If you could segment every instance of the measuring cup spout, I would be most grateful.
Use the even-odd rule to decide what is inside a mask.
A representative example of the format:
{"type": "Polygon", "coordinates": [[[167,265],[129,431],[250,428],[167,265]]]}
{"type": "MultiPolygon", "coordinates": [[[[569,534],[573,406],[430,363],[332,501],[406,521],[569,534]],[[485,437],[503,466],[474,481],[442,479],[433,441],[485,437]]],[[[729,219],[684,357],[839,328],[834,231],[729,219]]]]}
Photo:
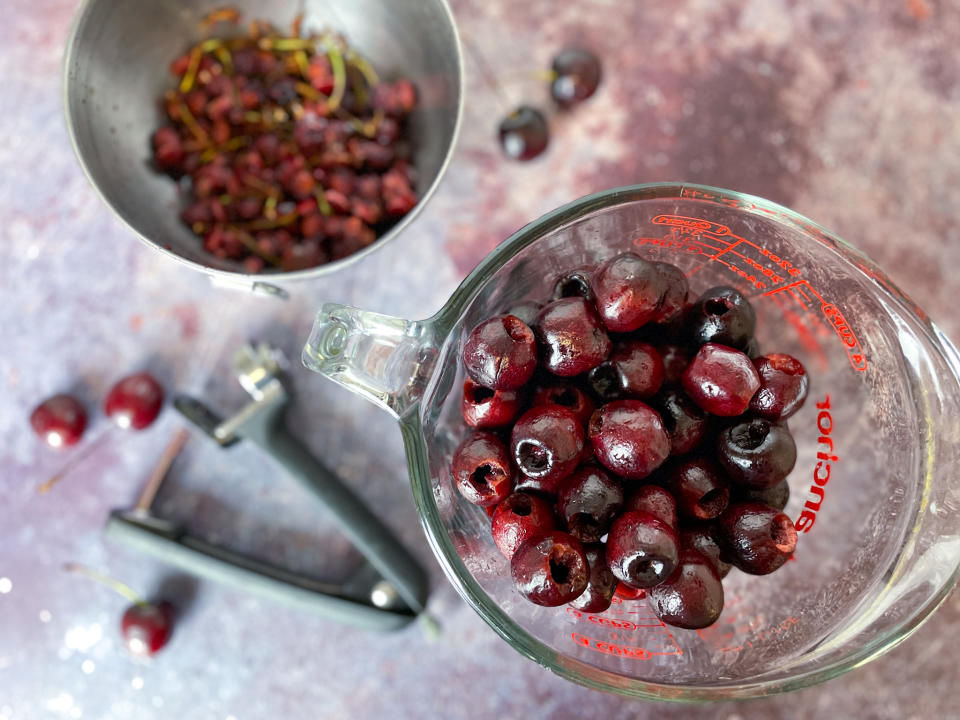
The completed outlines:
{"type": "Polygon", "coordinates": [[[305,366],[339,383],[379,405],[399,419],[411,411],[421,397],[431,374],[438,353],[431,324],[425,321],[415,322],[328,302],[318,312],[308,341],[303,350],[302,359],[305,366]]]}

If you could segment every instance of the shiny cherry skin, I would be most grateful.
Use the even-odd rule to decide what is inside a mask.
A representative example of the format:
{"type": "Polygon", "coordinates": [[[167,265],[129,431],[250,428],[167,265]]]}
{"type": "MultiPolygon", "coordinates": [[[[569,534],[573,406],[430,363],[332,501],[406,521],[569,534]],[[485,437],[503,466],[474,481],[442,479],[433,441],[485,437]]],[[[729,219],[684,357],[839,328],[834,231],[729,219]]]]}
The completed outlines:
{"type": "Polygon", "coordinates": [[[599,613],[609,608],[618,584],[606,561],[604,545],[599,543],[584,544],[584,553],[588,563],[590,572],[587,587],[581,595],[569,603],[571,607],[590,613],[599,613]]]}
{"type": "Polygon", "coordinates": [[[730,505],[716,522],[716,536],[725,552],[724,557],[741,570],[749,574],[762,575],[772,573],[783,565],[794,552],[797,542],[797,532],[793,523],[787,515],[762,503],[754,502],[738,502],[730,505]]]}
{"type": "Polygon", "coordinates": [[[756,489],[737,484],[732,485],[732,496],[737,500],[761,502],[775,509],[782,511],[790,501],[790,487],[786,479],[768,488],[756,489]]]}
{"type": "Polygon", "coordinates": [[[687,279],[683,272],[677,267],[671,264],[662,262],[654,262],[653,264],[662,278],[662,282],[666,289],[658,310],[652,321],[660,325],[668,325],[680,319],[687,306],[689,287],[687,279]]]}
{"type": "Polygon", "coordinates": [[[30,424],[35,433],[50,446],[57,449],[77,445],[87,427],[87,418],[86,411],[77,399],[67,394],[58,394],[45,400],[34,409],[30,416],[30,424]]]}
{"type": "Polygon", "coordinates": [[[518,548],[511,559],[511,575],[515,586],[522,596],[535,604],[551,607],[566,604],[577,598],[586,590],[590,576],[590,568],[581,543],[571,535],[560,531],[554,531],[530,538],[518,548]]]}
{"type": "Polygon", "coordinates": [[[521,161],[526,161],[534,159],[545,151],[549,143],[549,131],[546,119],[540,111],[530,106],[520,106],[501,121],[498,129],[500,145],[504,153],[508,158],[521,161]]]}
{"type": "Polygon", "coordinates": [[[683,390],[703,410],[714,415],[728,417],[740,415],[746,411],[754,394],[760,385],[759,377],[751,360],[743,353],[728,346],[708,343],[701,347],[684,372],[682,379],[683,390]]]}
{"type": "Polygon", "coordinates": [[[167,601],[156,603],[137,603],[127,608],[122,617],[121,624],[121,631],[125,646],[132,654],[140,656],[152,656],[167,645],[173,631],[175,612],[173,605],[167,601]]]}
{"type": "Polygon", "coordinates": [[[691,549],[698,552],[711,562],[721,579],[727,575],[732,568],[731,564],[722,559],[723,551],[715,536],[713,525],[696,524],[680,529],[679,534],[681,549],[691,549]]]}
{"type": "Polygon", "coordinates": [[[145,372],[141,372],[122,378],[110,390],[105,401],[105,414],[114,420],[120,428],[141,430],[151,425],[159,415],[163,405],[164,397],[163,388],[153,376],[145,372]]]}
{"type": "Polygon", "coordinates": [[[713,624],[719,617],[723,609],[724,595],[721,579],[711,562],[696,550],[686,549],[681,552],[677,568],[669,578],[648,591],[650,605],[659,618],[666,624],[687,629],[699,629],[713,624]]]}
{"type": "Polygon", "coordinates": [[[719,516],[729,504],[730,492],[729,484],[716,464],[707,457],[681,459],[669,467],[666,486],[676,499],[678,512],[681,517],[692,520],[701,521],[711,520],[719,516]]]}
{"type": "Polygon", "coordinates": [[[696,346],[708,343],[716,343],[742,350],[746,348],[753,336],[756,325],[755,311],[749,301],[736,289],[726,286],[718,286],[709,289],[698,297],[686,321],[691,343],[696,346]]]}
{"type": "Polygon", "coordinates": [[[657,317],[667,290],[667,279],[654,263],[645,260],[633,253],[626,252],[607,261],[598,267],[591,280],[598,312],[606,328],[612,332],[623,333],[634,331],[657,317]]]}
{"type": "Polygon", "coordinates": [[[586,426],[595,409],[595,405],[588,395],[580,388],[570,383],[559,381],[546,384],[537,388],[533,395],[532,406],[552,404],[566,407],[574,413],[582,425],[586,426]]]}
{"type": "Polygon", "coordinates": [[[748,418],[727,427],[720,434],[717,440],[716,457],[731,481],[756,489],[770,488],[784,480],[793,469],[797,458],[797,449],[791,434],[786,426],[761,418],[748,418]]]}
{"type": "Polygon", "coordinates": [[[563,377],[570,377],[584,373],[605,361],[611,350],[611,342],[591,304],[583,298],[571,297],[553,301],[542,308],[535,323],[535,333],[542,349],[542,366],[552,374],[563,377]]]}
{"type": "Polygon", "coordinates": [[[482,506],[492,506],[504,500],[513,491],[512,472],[507,449],[495,434],[488,432],[476,432],[461,443],[454,453],[452,463],[452,471],[455,485],[462,496],[470,503],[482,506]]]}
{"type": "Polygon", "coordinates": [[[646,477],[664,462],[669,455],[671,444],[659,414],[640,400],[621,400],[606,404],[592,415],[588,428],[589,436],[594,448],[594,454],[601,464],[615,474],[630,479],[640,479],[646,477]]]}
{"type": "Polygon", "coordinates": [[[809,378],[803,365],[789,354],[773,353],[753,359],[760,379],[760,387],[751,400],[750,407],[751,412],[767,419],[776,421],[786,419],[792,415],[803,405],[809,390],[809,378]]]}
{"type": "Polygon", "coordinates": [[[651,406],[659,412],[665,429],[670,439],[672,456],[684,455],[696,449],[706,438],[709,425],[708,415],[702,410],[680,390],[667,388],[650,401],[651,406]]]}
{"type": "Polygon", "coordinates": [[[512,315],[499,315],[482,322],[471,331],[463,348],[463,362],[465,370],[472,380],[486,388],[503,390],[516,390],[528,382],[537,366],[537,354],[536,341],[533,332],[524,322],[512,315]]]}
{"type": "Polygon", "coordinates": [[[557,509],[570,534],[585,543],[597,542],[608,530],[613,520],[621,511],[624,501],[624,492],[620,483],[603,470],[597,467],[586,466],[574,472],[563,481],[558,490],[557,509]]]}
{"type": "Polygon", "coordinates": [[[531,408],[515,422],[511,435],[511,456],[516,466],[523,475],[536,479],[550,491],[555,493],[557,484],[575,469],[581,457],[584,445],[585,435],[583,427],[576,415],[568,408],[558,405],[539,405],[531,408]]]}
{"type": "Polygon", "coordinates": [[[589,380],[594,390],[602,399],[631,398],[647,399],[657,393],[664,380],[664,369],[663,362],[656,348],[648,343],[636,341],[628,341],[616,345],[607,361],[590,371],[589,380]]]}
{"type": "Polygon", "coordinates": [[[470,426],[477,429],[485,429],[501,427],[507,425],[515,419],[519,413],[522,406],[521,392],[513,390],[493,390],[485,387],[468,378],[464,382],[461,410],[465,422],[470,426]]]}
{"type": "Polygon", "coordinates": [[[606,545],[606,558],[611,571],[618,580],[633,587],[646,589],[654,586],[667,579],[675,570],[679,557],[678,537],[674,529],[652,515],[642,511],[631,511],[623,514],[615,520],[609,532],[606,545]]]}
{"type": "Polygon", "coordinates": [[[592,96],[600,83],[602,73],[600,59],[592,52],[580,47],[570,47],[563,50],[554,57],[552,64],[553,78],[550,88],[551,97],[561,108],[569,108],[592,96]]]}
{"type": "Polygon", "coordinates": [[[678,516],[676,500],[670,491],[661,486],[653,484],[639,486],[628,498],[624,506],[624,512],[635,511],[643,511],[652,515],[674,529],[678,528],[678,516]]]}
{"type": "Polygon", "coordinates": [[[683,373],[690,361],[690,356],[684,348],[679,345],[669,343],[658,345],[658,351],[664,365],[664,386],[675,386],[680,384],[683,373]]]}
{"type": "Polygon", "coordinates": [[[550,503],[536,494],[518,491],[511,494],[497,505],[492,517],[491,531],[495,544],[508,561],[522,544],[533,537],[545,534],[557,529],[557,521],[550,503]]]}

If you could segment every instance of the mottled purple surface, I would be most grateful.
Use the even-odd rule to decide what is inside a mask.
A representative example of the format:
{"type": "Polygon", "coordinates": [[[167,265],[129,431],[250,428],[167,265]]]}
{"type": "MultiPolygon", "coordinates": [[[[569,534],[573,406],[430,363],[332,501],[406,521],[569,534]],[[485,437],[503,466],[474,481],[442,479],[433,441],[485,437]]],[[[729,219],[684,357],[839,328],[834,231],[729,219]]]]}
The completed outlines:
{"type": "MultiPolygon", "coordinates": [[[[553,676],[510,649],[466,606],[444,580],[419,528],[403,474],[400,436],[387,414],[301,369],[292,374],[299,400],[291,417],[300,435],[374,505],[432,571],[431,608],[446,632],[432,643],[416,628],[388,636],[367,635],[214,586],[179,581],[160,565],[104,540],[100,529],[110,507],[129,506],[179,421],[168,410],[156,426],[138,435],[108,434],[50,495],[38,495],[35,488],[73,456],[43,448],[27,429],[28,410],[46,395],[72,389],[92,410],[87,445],[107,427],[98,405],[111,382],[124,372],[150,368],[171,388],[204,392],[224,408],[237,408],[243,393],[226,371],[227,350],[250,335],[273,341],[296,358],[318,303],[331,299],[410,318],[431,315],[477,261],[513,229],[573,197],[622,183],[684,179],[760,194],[808,215],[864,249],[955,338],[960,336],[955,265],[960,258],[960,2],[944,0],[686,0],[675,2],[455,2],[460,29],[502,79],[508,102],[546,102],[546,90],[525,71],[548,66],[551,54],[570,39],[590,45],[603,56],[605,78],[597,97],[576,112],[552,117],[552,146],[541,160],[522,166],[501,161],[492,137],[503,107],[468,54],[468,101],[459,150],[434,201],[398,242],[333,278],[299,288],[293,302],[282,305],[228,293],[145,248],[101,204],[72,157],[61,113],[59,63],[75,0],[6,0],[0,30],[0,215],[3,219],[0,265],[3,402],[0,406],[0,718],[437,718],[550,717],[775,719],[793,717],[958,718],[955,700],[960,660],[960,598],[956,595],[909,641],[872,664],[831,683],[780,698],[695,708],[633,702],[585,690],[553,676]],[[169,648],[150,662],[134,662],[121,650],[117,631],[123,600],[59,568],[69,560],[105,570],[148,594],[164,583],[188,606],[169,648]]],[[[158,513],[180,519],[202,536],[311,572],[335,574],[356,558],[297,489],[245,447],[228,456],[195,438],[158,499],[158,513]]]]}

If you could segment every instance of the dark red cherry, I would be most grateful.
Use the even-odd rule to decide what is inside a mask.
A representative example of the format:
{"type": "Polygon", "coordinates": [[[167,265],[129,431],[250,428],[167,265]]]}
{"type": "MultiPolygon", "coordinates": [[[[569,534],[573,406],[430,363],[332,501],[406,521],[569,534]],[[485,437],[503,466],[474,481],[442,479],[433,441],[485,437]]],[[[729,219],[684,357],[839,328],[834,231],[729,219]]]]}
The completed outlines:
{"type": "Polygon", "coordinates": [[[590,570],[582,545],[577,539],[564,532],[555,531],[526,540],[515,552],[511,561],[511,574],[516,588],[525,598],[536,604],[544,606],[558,606],[572,601],[584,592],[589,582],[590,570]]]}
{"type": "Polygon", "coordinates": [[[537,356],[536,341],[532,330],[518,318],[510,315],[499,315],[480,323],[469,335],[463,349],[463,363],[467,373],[476,383],[492,389],[513,390],[520,388],[529,380],[537,366],[537,356]]]}
{"type": "Polygon", "coordinates": [[[678,565],[673,574],[663,582],[648,591],[649,603],[657,615],[664,623],[680,628],[697,629],[709,626],[719,618],[722,610],[724,597],[721,579],[711,562],[695,550],[687,549],[681,552],[678,565]]]}
{"type": "Polygon", "coordinates": [[[602,543],[584,545],[584,552],[589,566],[590,572],[587,588],[580,596],[569,603],[572,607],[588,613],[601,613],[611,605],[612,599],[618,585],[617,581],[608,567],[605,556],[605,548],[602,543]]]}
{"type": "Polygon", "coordinates": [[[593,414],[588,429],[595,455],[602,465],[615,474],[631,479],[640,479],[646,477],[664,462],[670,453],[670,441],[658,413],[640,400],[621,400],[606,404],[593,414]]]}
{"type": "Polygon", "coordinates": [[[507,497],[513,489],[512,474],[507,449],[497,436],[489,432],[476,432],[463,441],[453,455],[452,470],[455,485],[460,493],[467,501],[477,505],[486,506],[495,505],[507,497]]]}

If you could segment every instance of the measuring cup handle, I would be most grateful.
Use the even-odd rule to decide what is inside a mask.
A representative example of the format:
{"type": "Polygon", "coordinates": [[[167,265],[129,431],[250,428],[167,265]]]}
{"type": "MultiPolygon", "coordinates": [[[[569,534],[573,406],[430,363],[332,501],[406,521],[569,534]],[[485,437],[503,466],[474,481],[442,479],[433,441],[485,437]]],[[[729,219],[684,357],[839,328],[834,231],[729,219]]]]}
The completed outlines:
{"type": "Polygon", "coordinates": [[[415,322],[328,302],[318,313],[308,341],[303,350],[302,359],[305,366],[330,378],[379,405],[399,419],[414,407],[422,395],[433,368],[438,352],[429,322],[415,322]]]}

